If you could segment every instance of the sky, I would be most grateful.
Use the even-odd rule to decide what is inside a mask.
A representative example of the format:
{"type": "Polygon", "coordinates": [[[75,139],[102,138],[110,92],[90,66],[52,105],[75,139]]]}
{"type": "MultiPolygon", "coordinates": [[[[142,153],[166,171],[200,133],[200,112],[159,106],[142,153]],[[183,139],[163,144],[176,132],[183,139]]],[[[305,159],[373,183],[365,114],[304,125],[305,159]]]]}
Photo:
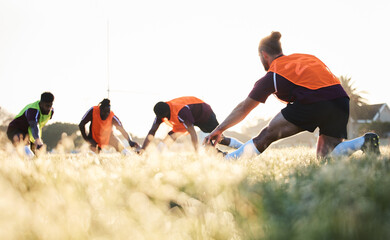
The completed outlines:
{"type": "MultiPolygon", "coordinates": [[[[303,0],[275,0],[271,1],[255,0],[200,0],[196,1],[178,0],[145,0],[141,1],[121,0],[0,0],[0,107],[16,115],[24,106],[39,99],[41,92],[50,91],[55,95],[53,122],[66,122],[78,124],[88,109],[107,97],[111,99],[112,109],[122,122],[128,132],[141,137],[146,135],[154,120],[153,105],[159,101],[167,101],[177,97],[190,95],[198,97],[210,104],[221,123],[236,105],[247,97],[255,82],[265,74],[257,52],[258,42],[274,30],[282,33],[281,43],[285,54],[300,53],[313,54],[322,60],[336,76],[349,76],[358,90],[368,92],[364,95],[370,104],[381,103],[390,104],[389,85],[390,76],[387,74],[390,38],[390,0],[333,0],[325,1],[303,0]]],[[[258,118],[270,118],[285,106],[270,95],[265,104],[260,104],[244,122],[232,129],[238,131],[258,118]]]]}

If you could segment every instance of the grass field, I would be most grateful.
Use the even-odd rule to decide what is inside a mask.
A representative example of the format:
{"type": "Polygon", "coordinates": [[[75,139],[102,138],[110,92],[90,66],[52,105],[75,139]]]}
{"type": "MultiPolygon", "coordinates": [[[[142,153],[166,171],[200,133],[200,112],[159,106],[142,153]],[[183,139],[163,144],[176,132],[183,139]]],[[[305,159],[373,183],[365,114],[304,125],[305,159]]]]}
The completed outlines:
{"type": "Polygon", "coordinates": [[[351,157],[318,161],[313,148],[296,148],[270,149],[257,158],[230,162],[225,161],[219,156],[203,150],[197,155],[189,151],[151,151],[141,156],[136,155],[124,156],[118,153],[93,155],[87,153],[71,154],[45,154],[34,160],[22,159],[9,149],[0,150],[0,239],[286,239],[390,239],[390,149],[382,146],[380,157],[368,156],[357,153],[351,157]]]}

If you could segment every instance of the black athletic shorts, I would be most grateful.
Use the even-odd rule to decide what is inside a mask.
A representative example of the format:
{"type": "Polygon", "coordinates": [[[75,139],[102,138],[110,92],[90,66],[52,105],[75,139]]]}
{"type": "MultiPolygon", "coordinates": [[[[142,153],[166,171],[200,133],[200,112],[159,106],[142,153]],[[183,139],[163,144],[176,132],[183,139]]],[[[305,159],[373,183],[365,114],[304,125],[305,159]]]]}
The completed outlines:
{"type": "Polygon", "coordinates": [[[7,136],[10,141],[13,142],[13,139],[15,135],[21,136],[24,140],[27,136],[29,134],[18,129],[10,128],[8,128],[7,131],[7,136]]]}
{"type": "Polygon", "coordinates": [[[207,121],[202,123],[197,123],[193,125],[200,127],[198,128],[200,128],[202,132],[207,133],[211,133],[219,124],[216,118],[216,116],[214,112],[212,112],[208,120],[207,121]]]}
{"type": "Polygon", "coordinates": [[[311,104],[289,103],[281,112],[286,120],[303,129],[312,132],[318,127],[320,130],[320,134],[326,135],[331,137],[347,139],[347,126],[349,115],[349,97],[344,97],[331,100],[317,102],[311,104]]]}

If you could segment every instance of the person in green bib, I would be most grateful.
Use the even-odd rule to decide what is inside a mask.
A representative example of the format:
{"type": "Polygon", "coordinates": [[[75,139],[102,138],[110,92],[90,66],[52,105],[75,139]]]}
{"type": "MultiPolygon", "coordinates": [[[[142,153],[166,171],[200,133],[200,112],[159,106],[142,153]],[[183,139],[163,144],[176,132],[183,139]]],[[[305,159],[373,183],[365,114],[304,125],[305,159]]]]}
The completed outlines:
{"type": "MultiPolygon", "coordinates": [[[[42,134],[42,129],[52,117],[54,112],[52,107],[54,99],[54,95],[49,92],[43,92],[41,96],[40,100],[33,103],[29,104],[22,109],[15,117],[10,123],[7,130],[7,135],[9,139],[13,144],[15,146],[22,145],[20,144],[26,145],[30,144],[31,149],[35,154],[35,151],[43,146],[43,143],[41,138],[42,134]]],[[[28,153],[28,149],[26,147],[26,153],[28,153]]]]}

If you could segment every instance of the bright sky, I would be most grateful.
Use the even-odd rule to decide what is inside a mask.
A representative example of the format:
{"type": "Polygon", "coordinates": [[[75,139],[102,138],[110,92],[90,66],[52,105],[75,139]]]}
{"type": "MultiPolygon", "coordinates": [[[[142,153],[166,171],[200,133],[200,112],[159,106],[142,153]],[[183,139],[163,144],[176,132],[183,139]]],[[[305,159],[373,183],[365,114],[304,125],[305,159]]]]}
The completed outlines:
{"type": "MultiPolygon", "coordinates": [[[[146,135],[154,119],[153,107],[156,102],[187,95],[197,96],[210,104],[221,122],[241,100],[245,99],[256,81],[265,74],[257,53],[259,40],[274,31],[282,32],[282,46],[285,54],[298,53],[307,53],[315,55],[325,62],[336,76],[345,75],[352,78],[357,88],[368,93],[365,97],[372,103],[390,103],[389,84],[388,63],[390,36],[390,0],[332,0],[324,1],[302,0],[275,0],[271,1],[253,0],[232,1],[228,0],[145,0],[141,1],[117,0],[0,0],[0,106],[15,115],[27,104],[39,99],[41,92],[50,91],[55,95],[55,113],[53,121],[78,123],[87,110],[107,96],[108,78],[111,91],[110,96],[113,111],[121,120],[126,130],[141,137],[146,135]]],[[[272,117],[284,106],[271,96],[266,102],[252,112],[247,119],[272,117]]]]}

